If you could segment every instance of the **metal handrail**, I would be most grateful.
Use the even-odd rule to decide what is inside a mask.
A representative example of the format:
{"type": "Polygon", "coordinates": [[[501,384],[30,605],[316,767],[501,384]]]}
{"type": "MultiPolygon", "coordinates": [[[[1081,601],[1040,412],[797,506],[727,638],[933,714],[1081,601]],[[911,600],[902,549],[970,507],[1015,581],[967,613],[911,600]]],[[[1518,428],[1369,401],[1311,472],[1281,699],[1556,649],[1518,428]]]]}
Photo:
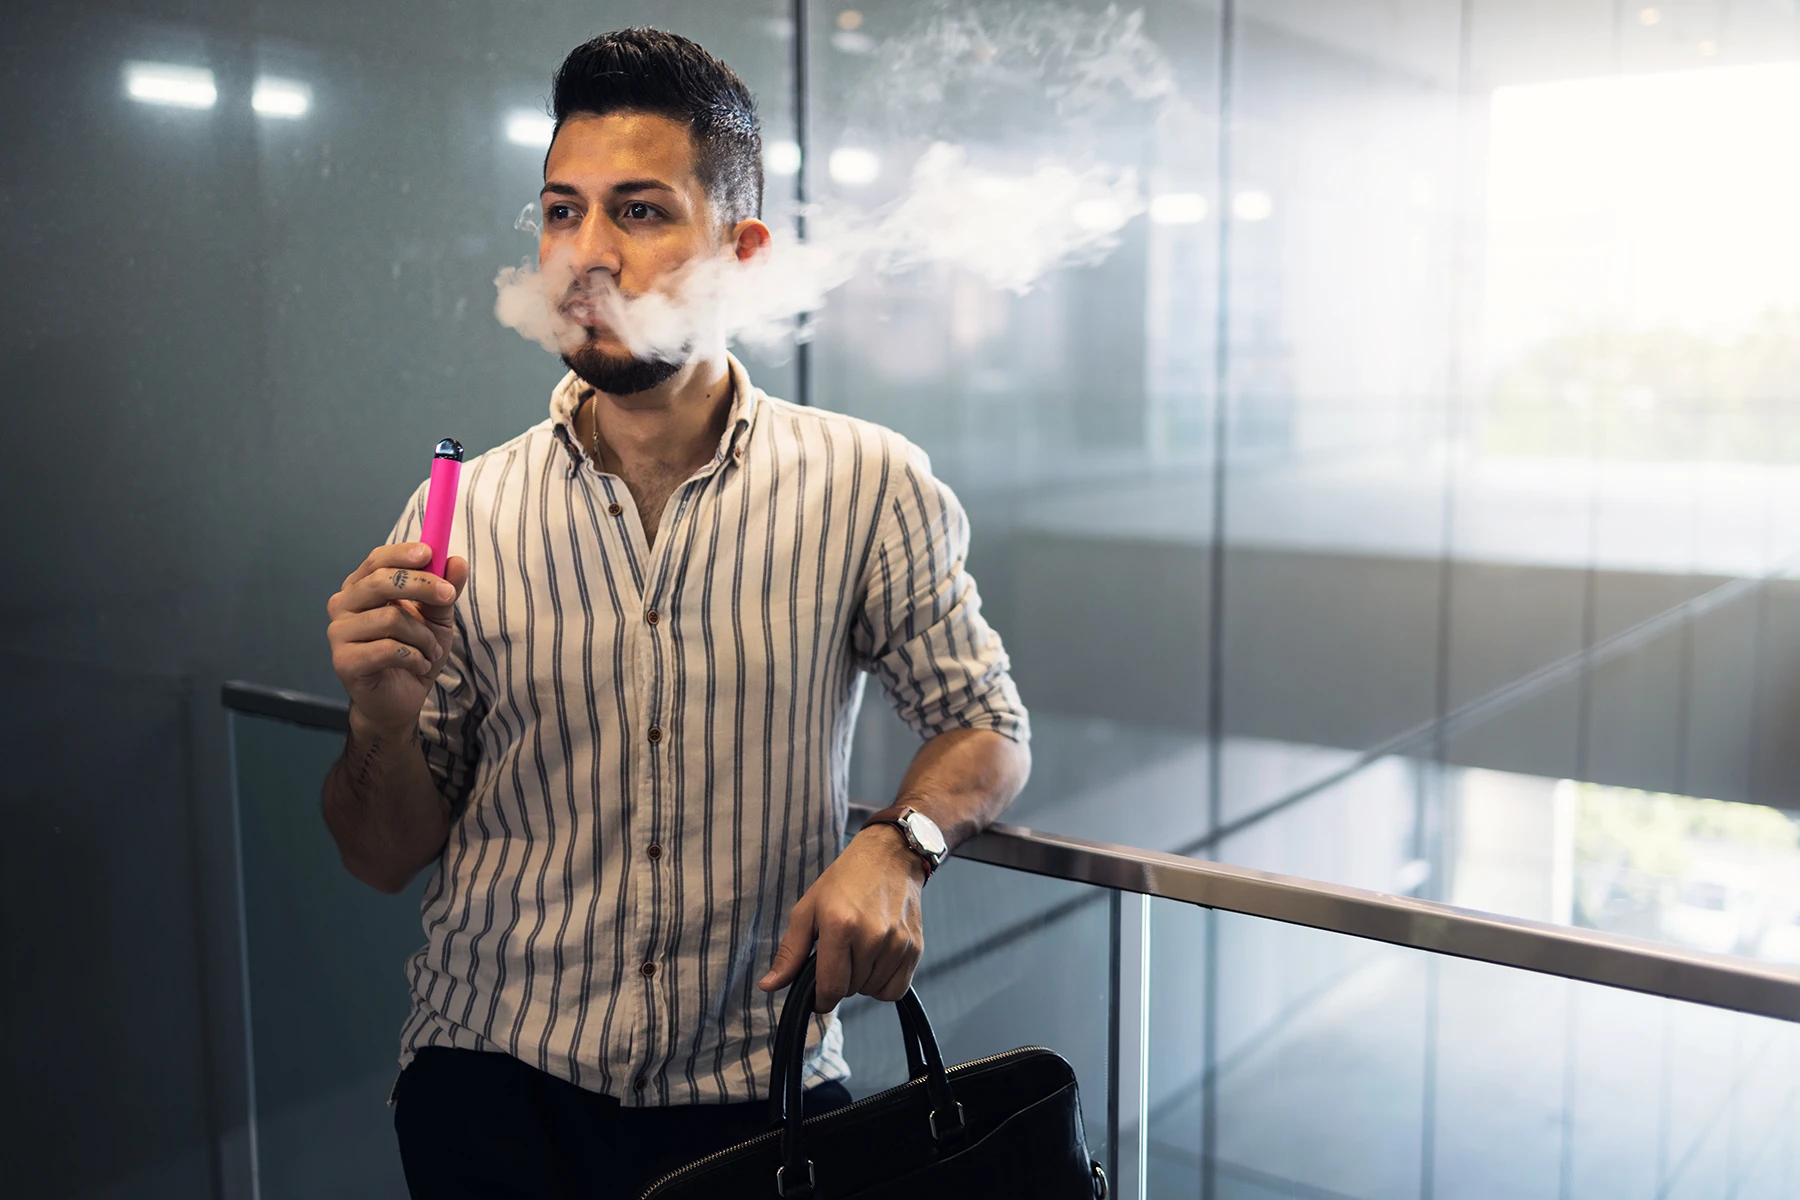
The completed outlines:
{"type": "MultiPolygon", "coordinates": [[[[1460,958],[1800,1023],[1800,972],[1744,959],[1595,931],[1510,917],[1443,904],[1035,830],[998,823],[956,849],[957,857],[1053,878],[1161,898],[1460,958]]],[[[326,730],[347,729],[346,702],[233,680],[221,688],[226,708],[326,730]]]]}

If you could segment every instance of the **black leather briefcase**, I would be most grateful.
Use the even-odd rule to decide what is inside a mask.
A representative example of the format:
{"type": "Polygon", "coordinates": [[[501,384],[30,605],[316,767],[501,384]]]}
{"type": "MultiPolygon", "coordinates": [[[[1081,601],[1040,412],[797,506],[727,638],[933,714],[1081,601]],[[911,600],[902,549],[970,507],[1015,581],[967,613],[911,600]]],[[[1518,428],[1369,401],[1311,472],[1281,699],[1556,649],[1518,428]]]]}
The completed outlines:
{"type": "Polygon", "coordinates": [[[1023,1048],[946,1069],[922,1005],[911,990],[897,1005],[906,1045],[910,1082],[837,1110],[801,1120],[801,1089],[805,1025],[814,1005],[814,962],[809,960],[787,995],[776,1033],[769,1132],[689,1164],[649,1186],[640,1200],[896,1200],[929,1197],[933,1200],[1105,1200],[1108,1186],[1102,1168],[1088,1157],[1075,1076],[1068,1062],[1048,1048],[1023,1048]]]}

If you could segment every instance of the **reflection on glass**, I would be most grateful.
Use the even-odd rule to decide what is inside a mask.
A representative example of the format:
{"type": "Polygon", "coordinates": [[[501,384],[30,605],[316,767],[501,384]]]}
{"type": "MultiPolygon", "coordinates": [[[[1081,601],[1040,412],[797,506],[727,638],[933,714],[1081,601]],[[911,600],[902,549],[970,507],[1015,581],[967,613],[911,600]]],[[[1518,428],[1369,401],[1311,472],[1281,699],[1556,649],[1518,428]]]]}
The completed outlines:
{"type": "Polygon", "coordinates": [[[1178,225],[1198,223],[1206,218],[1208,211],[1207,199],[1201,193],[1161,193],[1150,200],[1149,215],[1153,222],[1163,225],[1178,225]]]}
{"type": "Polygon", "coordinates": [[[312,95],[310,87],[304,83],[278,78],[265,77],[257,79],[252,95],[252,109],[261,116],[292,119],[304,116],[311,107],[312,95]]]}
{"type": "Polygon", "coordinates": [[[839,147],[832,150],[828,158],[828,173],[833,181],[850,186],[861,186],[873,183],[881,175],[881,160],[875,152],[859,147],[839,147]]]}
{"type": "Polygon", "coordinates": [[[1567,894],[1574,924],[1661,939],[1717,953],[1741,954],[1777,962],[1800,964],[1800,831],[1791,815],[1768,807],[1561,781],[1554,795],[1559,811],[1573,806],[1574,823],[1567,894]]]}
{"type": "Polygon", "coordinates": [[[798,144],[790,140],[765,141],[763,154],[765,169],[770,175],[786,177],[796,175],[800,169],[802,154],[798,144]]]}
{"type": "Polygon", "coordinates": [[[505,120],[505,133],[507,140],[513,144],[529,148],[543,150],[549,147],[554,130],[554,120],[544,113],[532,110],[517,109],[508,113],[505,120]]]}
{"type": "Polygon", "coordinates": [[[1258,190],[1246,190],[1237,193],[1233,198],[1232,208],[1233,216],[1240,221],[1256,222],[1268,219],[1274,213],[1274,199],[1266,192],[1258,190]]]}
{"type": "Polygon", "coordinates": [[[126,95],[140,103],[191,109],[211,109],[216,102],[217,94],[213,73],[210,69],[172,64],[144,62],[126,63],[124,74],[126,95]]]}

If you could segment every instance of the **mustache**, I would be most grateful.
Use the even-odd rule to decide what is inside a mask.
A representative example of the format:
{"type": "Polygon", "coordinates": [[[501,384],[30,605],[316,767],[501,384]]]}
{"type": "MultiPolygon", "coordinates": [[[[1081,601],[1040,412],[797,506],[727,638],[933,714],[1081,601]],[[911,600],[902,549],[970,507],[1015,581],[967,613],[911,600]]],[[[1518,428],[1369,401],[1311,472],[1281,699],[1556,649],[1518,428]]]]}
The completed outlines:
{"type": "Polygon", "coordinates": [[[613,287],[571,284],[557,301],[556,306],[559,311],[566,313],[596,313],[599,309],[616,304],[625,299],[625,294],[613,287]]]}

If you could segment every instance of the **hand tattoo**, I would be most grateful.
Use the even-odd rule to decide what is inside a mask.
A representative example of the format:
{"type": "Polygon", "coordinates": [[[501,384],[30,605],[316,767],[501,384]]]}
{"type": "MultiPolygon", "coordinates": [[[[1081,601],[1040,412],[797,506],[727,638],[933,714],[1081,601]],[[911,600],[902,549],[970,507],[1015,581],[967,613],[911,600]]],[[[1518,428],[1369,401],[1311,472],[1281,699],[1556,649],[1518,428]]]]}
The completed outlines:
{"type": "Polygon", "coordinates": [[[410,572],[403,569],[395,571],[391,579],[391,585],[397,591],[404,590],[410,578],[410,572]]]}

